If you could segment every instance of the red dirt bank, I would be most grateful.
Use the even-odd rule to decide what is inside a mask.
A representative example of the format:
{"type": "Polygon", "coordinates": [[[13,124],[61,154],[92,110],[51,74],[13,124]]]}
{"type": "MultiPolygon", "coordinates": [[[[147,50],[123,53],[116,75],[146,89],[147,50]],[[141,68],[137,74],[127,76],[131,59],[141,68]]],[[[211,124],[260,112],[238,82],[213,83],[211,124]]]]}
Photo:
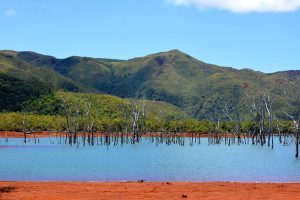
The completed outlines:
{"type": "Polygon", "coordinates": [[[293,184],[288,184],[276,183],[272,184],[252,183],[225,183],[221,182],[201,183],[184,183],[186,182],[176,183],[161,182],[155,183],[127,183],[111,182],[105,183],[55,182],[0,182],[0,199],[14,200],[16,199],[29,200],[33,199],[38,200],[52,200],[56,199],[71,200],[88,199],[92,200],[97,199],[165,199],[183,199],[181,198],[206,200],[209,199],[219,200],[262,199],[264,200],[273,199],[283,200],[288,199],[295,200],[300,199],[300,183],[293,184]]]}

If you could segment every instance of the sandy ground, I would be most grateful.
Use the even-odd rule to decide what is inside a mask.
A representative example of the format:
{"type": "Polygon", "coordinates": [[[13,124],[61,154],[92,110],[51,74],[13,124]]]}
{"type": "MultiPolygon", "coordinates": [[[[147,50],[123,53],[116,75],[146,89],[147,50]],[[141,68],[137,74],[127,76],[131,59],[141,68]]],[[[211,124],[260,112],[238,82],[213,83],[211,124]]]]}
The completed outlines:
{"type": "Polygon", "coordinates": [[[158,199],[199,199],[203,200],[210,199],[216,200],[220,199],[225,200],[249,199],[274,200],[281,200],[288,199],[295,200],[300,199],[300,183],[293,184],[271,183],[273,184],[251,183],[225,183],[221,182],[201,183],[188,183],[182,182],[178,183],[160,182],[154,183],[146,182],[142,183],[130,182],[121,183],[117,182],[99,183],[84,183],[76,182],[72,183],[68,182],[52,182],[48,183],[44,182],[0,182],[0,199],[7,200],[53,200],[57,199],[64,200],[71,200],[86,199],[90,200],[101,199],[158,199]]]}

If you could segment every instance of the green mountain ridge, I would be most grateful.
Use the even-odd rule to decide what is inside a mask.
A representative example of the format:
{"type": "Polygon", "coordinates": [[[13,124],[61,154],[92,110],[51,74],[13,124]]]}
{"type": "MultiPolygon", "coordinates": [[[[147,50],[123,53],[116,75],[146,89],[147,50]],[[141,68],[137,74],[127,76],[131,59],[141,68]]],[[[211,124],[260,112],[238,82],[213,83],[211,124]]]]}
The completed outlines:
{"type": "MultiPolygon", "coordinates": [[[[96,92],[96,90],[81,83],[71,79],[52,69],[47,67],[43,68],[42,67],[38,67],[33,63],[28,62],[20,56],[19,58],[19,53],[11,51],[0,51],[0,73],[5,74],[24,80],[34,80],[39,81],[53,88],[58,89],[64,89],[69,91],[80,92],[96,92]]],[[[48,56],[43,56],[39,54],[31,53],[32,56],[38,55],[45,58],[48,58],[48,56]]]]}
{"type": "Polygon", "coordinates": [[[225,103],[229,107],[233,107],[259,91],[267,91],[275,99],[274,104],[274,109],[282,112],[284,100],[283,91],[292,89],[300,86],[300,70],[294,70],[271,73],[265,73],[248,69],[243,69],[239,70],[229,67],[223,67],[203,62],[196,59],[178,50],[172,50],[167,52],[162,52],[127,60],[82,57],[74,56],[63,59],[58,59],[52,56],[43,55],[33,52],[0,51],[0,72],[6,74],[8,73],[13,76],[24,78],[33,76],[32,74],[28,75],[24,69],[24,66],[34,72],[40,81],[52,86],[56,89],[62,89],[70,91],[93,93],[105,93],[125,98],[130,97],[135,97],[139,98],[144,96],[148,99],[168,102],[185,110],[194,117],[210,119],[214,118],[223,111],[225,103]],[[67,83],[68,87],[61,83],[67,83]]]}

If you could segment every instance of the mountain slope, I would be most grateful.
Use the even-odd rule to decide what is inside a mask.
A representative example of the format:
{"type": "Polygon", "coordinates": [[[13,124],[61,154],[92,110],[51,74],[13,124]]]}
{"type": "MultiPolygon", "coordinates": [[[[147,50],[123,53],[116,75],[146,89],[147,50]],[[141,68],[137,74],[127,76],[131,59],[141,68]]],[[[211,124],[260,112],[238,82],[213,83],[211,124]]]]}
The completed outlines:
{"type": "MultiPolygon", "coordinates": [[[[47,85],[51,88],[77,92],[77,91],[82,92],[96,92],[95,89],[75,81],[48,67],[42,68],[32,64],[21,58],[19,58],[19,54],[17,52],[9,51],[0,51],[0,73],[15,77],[21,80],[30,81],[38,81],[43,83],[47,85]]],[[[48,56],[42,56],[45,60],[48,56]]],[[[30,54],[33,55],[35,54],[30,54]]]]}
{"type": "MultiPolygon", "coordinates": [[[[197,118],[214,118],[223,111],[225,104],[229,107],[233,107],[239,104],[243,101],[248,101],[251,96],[259,91],[268,91],[276,101],[274,101],[274,110],[281,110],[284,102],[283,91],[290,90],[294,87],[300,87],[300,71],[290,71],[268,74],[247,69],[240,70],[208,64],[198,60],[178,50],[170,51],[153,54],[143,57],[126,60],[120,60],[93,58],[75,56],[64,59],[57,59],[51,56],[46,56],[32,52],[8,52],[15,55],[10,60],[14,59],[40,70],[49,70],[53,73],[53,77],[62,77],[89,88],[92,88],[97,91],[122,97],[140,97],[144,96],[149,99],[165,101],[181,107],[197,118]]],[[[1,54],[7,55],[7,52],[1,52],[1,54]]],[[[82,89],[78,91],[87,91],[87,89],[82,89]]]]}

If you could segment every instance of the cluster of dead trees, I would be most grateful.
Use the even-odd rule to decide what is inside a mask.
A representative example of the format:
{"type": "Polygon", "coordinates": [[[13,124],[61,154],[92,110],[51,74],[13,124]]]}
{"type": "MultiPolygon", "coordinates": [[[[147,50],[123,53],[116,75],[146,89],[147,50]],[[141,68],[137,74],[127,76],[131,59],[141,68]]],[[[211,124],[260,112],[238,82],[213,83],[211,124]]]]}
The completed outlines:
{"type": "Polygon", "coordinates": [[[295,157],[299,157],[299,142],[300,106],[300,90],[294,90],[288,93],[284,91],[282,95],[284,102],[285,109],[284,113],[275,112],[274,106],[275,102],[275,98],[268,91],[256,91],[242,100],[238,99],[235,103],[223,101],[223,102],[219,104],[223,104],[223,112],[217,114],[212,118],[215,122],[214,142],[219,143],[224,139],[229,142],[229,146],[231,140],[227,140],[225,132],[220,131],[220,120],[227,121],[230,126],[227,130],[232,136],[234,142],[236,138],[239,144],[246,138],[252,137],[252,144],[266,145],[272,148],[274,147],[274,135],[278,136],[280,143],[284,144],[291,143],[287,140],[290,139],[295,145],[296,149],[295,157]],[[283,125],[276,115],[280,115],[280,117],[293,122],[291,135],[283,131],[283,125]],[[243,130],[243,122],[247,120],[250,124],[246,134],[243,130]],[[249,114],[246,119],[244,112],[249,114]]]}
{"type": "MultiPolygon", "coordinates": [[[[283,144],[288,143],[287,138],[291,139],[296,148],[295,156],[299,157],[299,146],[300,100],[300,90],[294,90],[290,93],[284,92],[284,98],[288,108],[280,117],[284,116],[293,123],[293,133],[288,135],[284,131],[281,123],[274,108],[275,102],[275,98],[269,92],[263,91],[258,91],[244,99],[238,99],[235,103],[223,101],[222,104],[223,108],[221,113],[215,114],[212,118],[214,129],[207,131],[209,143],[220,144],[222,141],[229,145],[236,142],[239,144],[251,141],[252,144],[266,145],[272,148],[274,147],[274,135],[279,136],[279,142],[283,144]],[[247,119],[250,124],[246,133],[243,127],[244,121],[246,120],[245,113],[249,113],[247,119]]],[[[103,119],[101,108],[92,96],[78,96],[78,98],[62,96],[61,102],[65,119],[64,135],[59,134],[59,143],[66,143],[70,145],[77,145],[81,144],[85,145],[106,144],[114,144],[128,142],[134,143],[139,142],[143,134],[148,133],[153,133],[147,122],[146,99],[131,99],[126,103],[121,103],[117,108],[121,114],[121,120],[117,123],[113,123],[112,126],[100,124],[103,119]],[[99,132],[100,126],[107,126],[102,128],[103,131],[99,132]]],[[[174,130],[170,131],[170,127],[167,127],[168,122],[162,117],[165,114],[160,109],[154,118],[156,126],[156,134],[151,135],[157,137],[156,142],[164,142],[167,144],[175,143],[184,144],[182,137],[180,126],[185,126],[180,124],[172,125],[174,130]]],[[[197,127],[190,127],[189,136],[192,142],[197,139],[199,143],[201,137],[197,127]]],[[[35,133],[31,130],[26,118],[26,113],[23,121],[24,129],[24,140],[26,143],[26,135],[35,133]]],[[[207,97],[201,97],[200,105],[200,109],[204,109],[207,97]]],[[[33,140],[36,142],[35,135],[33,140]]],[[[106,120],[113,120],[111,118],[106,120]]]]}
{"type": "MultiPolygon", "coordinates": [[[[102,126],[101,124],[97,124],[101,115],[101,108],[92,97],[88,97],[83,100],[79,98],[76,100],[72,99],[72,100],[62,97],[62,105],[64,108],[64,115],[66,119],[66,139],[69,144],[79,144],[80,142],[78,135],[80,134],[82,138],[83,145],[95,145],[95,141],[99,135],[96,134],[96,127],[102,126]]],[[[122,141],[125,134],[128,138],[129,133],[132,137],[132,143],[139,142],[142,135],[145,131],[145,125],[146,117],[145,108],[146,102],[144,99],[140,100],[135,99],[130,99],[130,104],[119,103],[121,104],[117,107],[122,114],[122,119],[117,126],[115,122],[112,126],[106,125],[108,127],[104,127],[105,131],[100,135],[105,137],[108,142],[108,138],[112,137],[111,133],[115,133],[114,134],[115,141],[119,139],[115,136],[119,133],[122,141]]]]}

